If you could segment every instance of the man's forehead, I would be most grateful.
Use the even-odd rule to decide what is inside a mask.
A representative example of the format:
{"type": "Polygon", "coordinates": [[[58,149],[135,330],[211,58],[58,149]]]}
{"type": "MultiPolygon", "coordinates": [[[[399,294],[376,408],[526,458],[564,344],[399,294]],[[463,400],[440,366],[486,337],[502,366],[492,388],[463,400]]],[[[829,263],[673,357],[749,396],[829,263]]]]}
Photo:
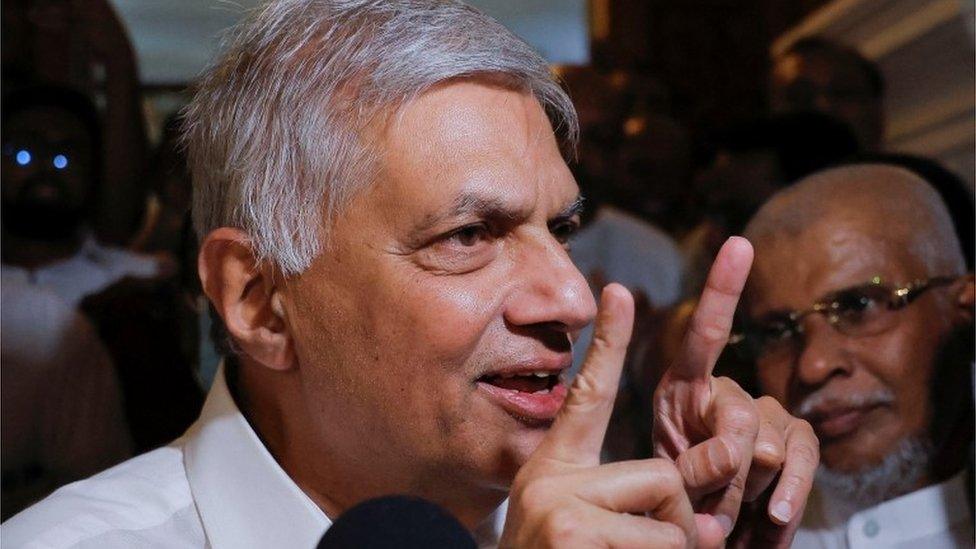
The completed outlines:
{"type": "Polygon", "coordinates": [[[904,244],[867,224],[854,219],[830,216],[822,221],[795,233],[771,235],[755,242],[756,256],[750,291],[750,301],[765,307],[806,306],[791,301],[809,301],[817,299],[826,293],[866,282],[877,275],[896,283],[904,280],[890,280],[907,276],[913,269],[910,255],[906,253],[904,244]]]}
{"type": "Polygon", "coordinates": [[[444,82],[426,91],[400,107],[385,128],[388,146],[397,147],[405,144],[428,145],[428,150],[437,148],[445,144],[481,144],[484,133],[500,129],[506,129],[506,143],[514,145],[533,141],[537,139],[555,139],[549,121],[537,99],[529,92],[513,88],[490,80],[472,79],[461,79],[444,82]],[[424,132],[424,140],[418,141],[418,132],[424,132]],[[547,132],[538,132],[540,126],[547,128],[547,132]]]}

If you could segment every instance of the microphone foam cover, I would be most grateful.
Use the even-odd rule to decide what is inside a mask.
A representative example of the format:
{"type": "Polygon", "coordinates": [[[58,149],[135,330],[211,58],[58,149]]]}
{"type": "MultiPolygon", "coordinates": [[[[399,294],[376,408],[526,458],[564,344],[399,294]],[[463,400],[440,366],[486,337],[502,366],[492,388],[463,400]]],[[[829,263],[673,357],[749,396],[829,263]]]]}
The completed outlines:
{"type": "Polygon", "coordinates": [[[318,549],[356,548],[369,549],[403,549],[426,548],[475,549],[476,545],[471,533],[456,519],[440,506],[420,498],[405,496],[388,496],[365,501],[354,506],[341,515],[326,532],[318,544],[318,549]]]}

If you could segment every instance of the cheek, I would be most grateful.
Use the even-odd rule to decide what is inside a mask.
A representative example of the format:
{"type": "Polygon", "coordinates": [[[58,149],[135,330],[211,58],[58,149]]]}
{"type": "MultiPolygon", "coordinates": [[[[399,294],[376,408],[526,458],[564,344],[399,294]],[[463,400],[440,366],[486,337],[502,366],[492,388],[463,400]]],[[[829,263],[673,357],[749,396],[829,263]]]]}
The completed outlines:
{"type": "Polygon", "coordinates": [[[874,376],[896,395],[898,408],[912,422],[923,420],[928,411],[930,379],[934,366],[938,344],[930,334],[921,333],[917,330],[905,329],[889,334],[885,339],[865,350],[862,356],[874,376]]]}
{"type": "Polygon", "coordinates": [[[447,370],[456,370],[475,358],[490,328],[501,316],[498,305],[503,288],[485,276],[468,275],[460,277],[415,277],[402,284],[387,287],[393,288],[391,298],[373,310],[372,316],[384,326],[377,328],[388,343],[390,349],[407,356],[424,357],[429,361],[428,367],[440,366],[447,370]]]}

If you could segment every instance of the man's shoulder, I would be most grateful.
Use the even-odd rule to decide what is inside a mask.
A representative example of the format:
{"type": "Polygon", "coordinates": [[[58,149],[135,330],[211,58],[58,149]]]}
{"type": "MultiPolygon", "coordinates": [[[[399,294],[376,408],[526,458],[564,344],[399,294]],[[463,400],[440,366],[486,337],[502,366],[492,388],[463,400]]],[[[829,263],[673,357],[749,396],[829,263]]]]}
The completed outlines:
{"type": "Polygon", "coordinates": [[[46,498],[5,522],[0,530],[4,547],[127,547],[137,545],[179,545],[203,545],[203,535],[184,469],[182,448],[177,442],[131,459],[90,478],[62,487],[46,498]]]}

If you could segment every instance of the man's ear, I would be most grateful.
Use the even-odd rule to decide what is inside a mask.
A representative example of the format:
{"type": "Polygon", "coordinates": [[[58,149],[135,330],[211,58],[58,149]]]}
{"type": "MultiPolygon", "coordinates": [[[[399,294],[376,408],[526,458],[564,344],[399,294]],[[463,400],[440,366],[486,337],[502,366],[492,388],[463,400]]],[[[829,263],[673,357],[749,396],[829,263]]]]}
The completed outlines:
{"type": "Polygon", "coordinates": [[[223,227],[210,232],[201,244],[198,259],[198,270],[204,292],[222,319],[237,349],[263,365],[275,370],[286,370],[294,366],[293,344],[285,320],[285,312],[279,289],[270,270],[258,264],[248,237],[241,230],[223,227]]]}
{"type": "Polygon", "coordinates": [[[958,288],[954,295],[954,305],[958,313],[958,317],[964,322],[972,323],[976,312],[976,275],[969,273],[959,278],[953,287],[958,288]]]}

